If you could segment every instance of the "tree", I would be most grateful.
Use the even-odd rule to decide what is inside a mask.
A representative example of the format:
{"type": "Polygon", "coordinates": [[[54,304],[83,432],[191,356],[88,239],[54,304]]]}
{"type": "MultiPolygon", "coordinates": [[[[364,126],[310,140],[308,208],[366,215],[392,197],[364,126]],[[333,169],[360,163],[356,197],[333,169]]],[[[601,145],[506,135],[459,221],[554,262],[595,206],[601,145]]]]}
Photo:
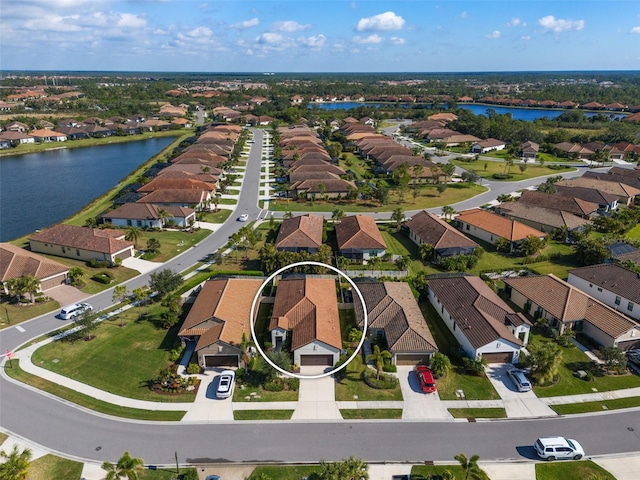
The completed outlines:
{"type": "Polygon", "coordinates": [[[404,220],[404,213],[402,209],[401,208],[397,208],[392,212],[391,216],[391,220],[395,223],[396,228],[399,229],[401,224],[404,220]]]}
{"type": "Polygon", "coordinates": [[[442,213],[446,219],[452,219],[453,215],[457,214],[458,213],[453,207],[449,205],[446,205],[442,207],[442,213]]]}
{"type": "Polygon", "coordinates": [[[97,329],[99,325],[97,322],[98,314],[87,310],[74,318],[74,323],[77,328],[77,330],[66,337],[65,338],[72,342],[79,339],[89,340],[95,337],[91,334],[97,329]]]}
{"type": "Polygon", "coordinates": [[[337,268],[343,271],[347,269],[350,263],[349,259],[346,258],[342,256],[338,256],[336,259],[337,268]]]}
{"type": "Polygon", "coordinates": [[[96,219],[95,217],[89,217],[85,220],[84,225],[84,226],[90,228],[94,228],[96,225],[97,224],[96,219]]]}
{"type": "Polygon", "coordinates": [[[324,183],[319,183],[318,185],[318,189],[320,194],[326,202],[326,187],[324,183]]]}
{"type": "MultiPolygon", "coordinates": [[[[114,304],[118,303],[122,303],[126,302],[129,298],[129,293],[128,289],[126,285],[119,285],[114,288],[112,295],[112,300],[114,304]]],[[[123,326],[123,319],[121,314],[120,316],[121,321],[120,326],[123,326]]],[[[122,305],[119,310],[122,312],[122,305]]]]}
{"type": "Polygon", "coordinates": [[[32,452],[28,447],[19,452],[17,445],[14,445],[12,451],[8,453],[4,451],[0,451],[0,456],[4,459],[4,463],[0,464],[0,480],[24,480],[27,478],[29,465],[32,456],[32,452]]]}
{"type": "Polygon", "coordinates": [[[605,367],[608,372],[612,370],[617,373],[623,373],[626,369],[627,362],[627,358],[624,352],[620,348],[614,347],[603,347],[599,349],[599,356],[604,362],[605,367]]]}
{"type": "Polygon", "coordinates": [[[507,239],[503,237],[500,237],[495,240],[494,245],[494,246],[498,252],[507,253],[511,251],[511,242],[507,239]]]}
{"type": "Polygon", "coordinates": [[[150,238],[149,238],[146,245],[146,249],[151,252],[153,253],[157,253],[161,246],[160,242],[154,237],[150,238]]]}
{"type": "Polygon", "coordinates": [[[33,276],[28,275],[24,275],[21,279],[25,293],[29,293],[31,303],[34,303],[35,299],[35,295],[39,292],[41,287],[40,280],[33,276]]]}
{"type": "Polygon", "coordinates": [[[407,189],[410,182],[411,178],[409,173],[407,164],[403,164],[397,167],[393,173],[393,176],[397,186],[399,195],[399,199],[401,202],[404,201],[404,195],[407,189]]]}
{"type": "Polygon", "coordinates": [[[543,385],[551,383],[558,373],[558,369],[562,361],[562,350],[556,343],[550,342],[545,342],[541,345],[529,345],[530,352],[529,361],[531,369],[531,377],[534,382],[539,385],[543,385]]]}
{"type": "Polygon", "coordinates": [[[74,266],[69,269],[68,276],[71,284],[76,286],[81,284],[82,282],[82,277],[83,277],[85,273],[84,269],[83,268],[78,266],[74,266]]]}
{"type": "Polygon", "coordinates": [[[437,192],[438,190],[439,195],[441,195],[445,192],[448,187],[449,186],[445,183],[441,183],[436,186],[437,192]]]}
{"type": "Polygon", "coordinates": [[[131,226],[126,228],[125,240],[129,241],[134,243],[134,247],[136,247],[138,240],[141,238],[142,234],[142,229],[139,227],[135,226],[131,226]]]}
{"type": "Polygon", "coordinates": [[[429,367],[432,371],[436,379],[445,376],[450,370],[452,365],[450,359],[444,354],[440,352],[437,352],[431,357],[429,367]]]}
{"type": "Polygon", "coordinates": [[[396,259],[395,263],[398,269],[401,270],[406,270],[409,265],[411,261],[411,259],[409,255],[403,255],[396,259]]]}
{"type": "Polygon", "coordinates": [[[440,169],[442,173],[445,177],[445,182],[443,183],[447,183],[454,174],[455,172],[455,165],[450,163],[443,163],[445,164],[440,164],[440,169]]]}
{"type": "Polygon", "coordinates": [[[529,235],[519,243],[518,248],[524,256],[531,256],[536,254],[542,249],[545,241],[534,235],[529,235]]]}
{"type": "Polygon", "coordinates": [[[274,244],[272,243],[265,243],[259,251],[258,255],[261,262],[261,267],[263,272],[267,275],[269,275],[277,270],[279,266],[278,263],[278,253],[274,244]]]}
{"type": "Polygon", "coordinates": [[[256,346],[249,335],[244,331],[242,333],[241,341],[238,346],[240,348],[242,360],[247,368],[250,368],[253,359],[252,354],[252,349],[256,346]]]}
{"type": "Polygon", "coordinates": [[[141,286],[134,289],[132,293],[134,298],[134,300],[137,304],[138,308],[138,319],[142,318],[142,306],[146,303],[146,299],[148,294],[148,286],[141,286]]]}
{"type": "Polygon", "coordinates": [[[382,261],[381,257],[376,256],[372,256],[367,260],[370,270],[374,270],[378,269],[379,266],[382,261]]]}
{"type": "Polygon", "coordinates": [[[344,468],[342,462],[327,462],[321,459],[319,467],[318,475],[321,480],[342,480],[344,473],[344,468]]]}
{"type": "Polygon", "coordinates": [[[601,263],[608,258],[609,253],[604,243],[601,239],[596,239],[585,237],[577,242],[574,246],[574,252],[577,260],[584,265],[593,265],[601,263]]]}
{"type": "Polygon", "coordinates": [[[511,202],[515,200],[513,196],[509,194],[500,194],[499,196],[498,194],[497,200],[498,202],[503,203],[511,202]]]}
{"type": "Polygon", "coordinates": [[[343,461],[343,472],[344,476],[341,478],[344,480],[366,480],[369,478],[368,469],[368,464],[364,461],[360,459],[353,456],[350,456],[349,458],[343,461]]]}
{"type": "Polygon", "coordinates": [[[392,354],[386,350],[381,350],[379,345],[374,345],[373,352],[365,358],[367,362],[372,362],[376,365],[377,378],[379,379],[381,373],[385,364],[385,360],[389,360],[392,358],[392,354]]]}
{"type": "Polygon", "coordinates": [[[460,464],[463,470],[464,474],[464,480],[484,480],[488,478],[485,472],[479,467],[477,463],[479,459],[479,455],[472,455],[469,459],[463,454],[461,453],[454,456],[454,457],[460,464]]]}
{"type": "Polygon", "coordinates": [[[422,243],[419,247],[419,255],[422,261],[428,261],[432,260],[434,252],[434,246],[428,243],[422,243]]]}
{"type": "Polygon", "coordinates": [[[166,294],[179,287],[182,282],[182,277],[180,274],[176,273],[169,269],[164,269],[159,272],[155,272],[150,275],[149,287],[153,292],[157,292],[160,297],[164,297],[166,294]]]}
{"type": "Polygon", "coordinates": [[[105,461],[102,465],[102,469],[106,471],[107,473],[105,480],[117,480],[121,478],[125,478],[128,480],[138,480],[144,472],[144,461],[140,458],[132,457],[128,451],[125,451],[123,455],[115,465],[105,461]]]}
{"type": "Polygon", "coordinates": [[[424,166],[420,164],[416,164],[412,166],[412,171],[414,179],[414,183],[418,184],[420,178],[424,172],[424,166]]]}
{"type": "Polygon", "coordinates": [[[339,223],[341,220],[345,215],[344,211],[340,208],[336,208],[332,213],[332,219],[334,223],[339,223]]]}

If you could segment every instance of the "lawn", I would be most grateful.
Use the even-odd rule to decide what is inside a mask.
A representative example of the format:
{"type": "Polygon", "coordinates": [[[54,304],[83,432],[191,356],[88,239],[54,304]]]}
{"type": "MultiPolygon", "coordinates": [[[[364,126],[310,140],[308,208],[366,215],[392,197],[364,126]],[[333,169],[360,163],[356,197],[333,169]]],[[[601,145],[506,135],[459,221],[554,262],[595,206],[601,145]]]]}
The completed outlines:
{"type": "Polygon", "coordinates": [[[555,412],[561,415],[566,415],[583,413],[600,412],[608,410],[612,410],[639,407],[640,405],[640,397],[636,396],[637,397],[632,397],[613,399],[602,401],[587,402],[571,404],[553,405],[550,406],[555,412]]]}
{"type": "Polygon", "coordinates": [[[227,209],[221,209],[217,212],[208,212],[204,214],[202,221],[210,223],[224,223],[231,215],[234,211],[227,209]]]}
{"type": "Polygon", "coordinates": [[[160,248],[157,254],[153,255],[143,256],[143,258],[150,260],[154,262],[163,263],[197,244],[213,232],[207,229],[200,229],[192,232],[169,230],[161,231],[142,231],[140,237],[136,243],[136,248],[144,250],[149,239],[154,238],[160,242],[160,248]]]}
{"type": "Polygon", "coordinates": [[[294,410],[234,410],[234,419],[237,420],[290,420],[294,410]]]}
{"type": "Polygon", "coordinates": [[[280,200],[274,200],[270,202],[270,208],[277,211],[289,211],[330,212],[338,208],[351,212],[391,212],[397,208],[405,210],[415,210],[431,208],[446,205],[451,205],[466,200],[486,191],[486,188],[475,184],[456,184],[449,184],[447,189],[440,195],[434,185],[426,185],[421,188],[420,194],[414,202],[410,191],[405,192],[404,201],[400,201],[397,192],[391,190],[387,205],[382,205],[374,201],[352,200],[337,200],[295,201],[290,199],[280,200]]]}
{"type": "Polygon", "coordinates": [[[234,389],[233,398],[233,402],[288,402],[294,402],[298,401],[298,391],[284,390],[279,392],[269,391],[262,388],[262,386],[253,387],[245,384],[246,385],[239,385],[234,389]],[[251,393],[255,393],[255,396],[251,396],[251,393]]]}
{"type": "MultiPolygon", "coordinates": [[[[504,162],[478,160],[474,162],[467,162],[456,160],[450,160],[450,162],[468,171],[475,173],[481,177],[491,180],[495,180],[492,176],[495,174],[501,174],[506,171],[504,162]]],[[[578,170],[576,168],[570,167],[559,170],[549,168],[545,166],[527,164],[526,170],[522,173],[519,167],[519,163],[510,168],[509,173],[513,176],[507,181],[515,182],[548,175],[556,175],[578,170]]]]}
{"type": "Polygon", "coordinates": [[[537,480],[585,480],[589,479],[608,480],[615,480],[615,478],[607,471],[593,462],[588,461],[580,461],[545,463],[536,463],[535,467],[537,480]]]}
{"type": "Polygon", "coordinates": [[[120,328],[120,319],[104,321],[95,332],[96,338],[90,341],[63,342],[57,341],[44,346],[34,352],[32,360],[36,365],[112,393],[126,397],[159,402],[193,402],[196,393],[190,392],[178,395],[164,395],[153,392],[148,386],[148,382],[156,376],[161,369],[170,366],[169,353],[176,342],[178,327],[167,330],[159,327],[157,323],[163,308],[157,305],[151,307],[147,320],[137,321],[138,311],[133,309],[121,313],[125,326],[120,328]]]}
{"type": "Polygon", "coordinates": [[[8,435],[1,432],[0,433],[0,446],[8,437],[8,435]]]}
{"type": "Polygon", "coordinates": [[[454,475],[455,479],[465,479],[465,474],[461,466],[457,465],[417,465],[412,467],[411,472],[411,480],[428,480],[432,478],[441,478],[443,473],[448,470],[450,472],[454,475]]]}
{"type": "Polygon", "coordinates": [[[61,308],[58,302],[51,300],[44,303],[25,304],[21,305],[4,302],[0,303],[0,330],[9,327],[50,312],[55,311],[61,308]]]}
{"type": "MultiPolygon", "coordinates": [[[[591,367],[591,360],[576,347],[560,347],[562,352],[562,363],[559,369],[559,380],[556,384],[545,387],[534,386],[534,391],[538,397],[547,397],[609,391],[635,387],[640,387],[640,376],[633,374],[605,376],[594,375],[593,381],[584,381],[573,374],[578,370],[588,371],[591,367]]],[[[538,344],[552,340],[537,333],[533,333],[529,338],[529,344],[538,344]]]]}
{"type": "Polygon", "coordinates": [[[308,466],[309,465],[301,466],[290,465],[286,466],[258,466],[246,480],[256,480],[263,477],[275,480],[299,480],[303,478],[311,477],[318,469],[318,465],[308,466]]]}
{"type": "Polygon", "coordinates": [[[399,385],[394,389],[385,390],[370,388],[362,379],[362,372],[368,367],[363,364],[363,359],[362,355],[358,355],[347,365],[345,377],[336,382],[336,401],[353,401],[357,395],[358,401],[399,401],[403,400],[399,385]]]}
{"type": "Polygon", "coordinates": [[[635,240],[640,240],[640,224],[638,224],[638,225],[625,234],[626,237],[635,240]]]}
{"type": "Polygon", "coordinates": [[[449,408],[448,410],[454,418],[507,418],[506,411],[504,408],[449,408]]]}
{"type": "Polygon", "coordinates": [[[343,419],[347,420],[364,419],[402,419],[402,409],[340,409],[343,419]]]}
{"type": "Polygon", "coordinates": [[[83,467],[83,463],[55,456],[50,453],[29,463],[28,480],[46,480],[55,479],[76,480],[80,479],[83,467]]]}

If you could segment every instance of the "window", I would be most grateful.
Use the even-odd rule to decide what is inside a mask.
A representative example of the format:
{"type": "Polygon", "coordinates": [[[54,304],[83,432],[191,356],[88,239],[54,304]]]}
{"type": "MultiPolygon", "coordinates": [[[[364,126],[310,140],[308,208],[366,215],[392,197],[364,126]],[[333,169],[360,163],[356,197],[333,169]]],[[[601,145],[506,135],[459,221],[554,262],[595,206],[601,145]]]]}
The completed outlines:
{"type": "Polygon", "coordinates": [[[598,287],[597,290],[598,292],[602,292],[603,291],[602,288],[598,287]]]}
{"type": "Polygon", "coordinates": [[[457,330],[456,329],[456,324],[454,320],[453,325],[453,331],[457,330]]]}
{"type": "Polygon", "coordinates": [[[128,219],[126,222],[127,226],[132,226],[132,221],[128,219]]]}
{"type": "Polygon", "coordinates": [[[470,225],[468,224],[466,224],[466,230],[469,231],[470,229],[470,225]]]}
{"type": "Polygon", "coordinates": [[[63,245],[62,249],[62,253],[66,253],[66,249],[63,245]]]}
{"type": "Polygon", "coordinates": [[[621,301],[621,297],[620,296],[616,296],[615,299],[615,305],[620,305],[621,301]]]}
{"type": "Polygon", "coordinates": [[[594,286],[590,283],[589,286],[591,288],[594,286]]]}
{"type": "Polygon", "coordinates": [[[76,249],[76,255],[79,256],[80,256],[80,250],[78,249],[76,249]]]}
{"type": "Polygon", "coordinates": [[[137,225],[138,227],[142,227],[142,223],[143,223],[141,220],[137,220],[137,225]]]}
{"type": "Polygon", "coordinates": [[[634,303],[632,302],[628,302],[627,309],[629,311],[633,311],[634,305],[634,303]]]}

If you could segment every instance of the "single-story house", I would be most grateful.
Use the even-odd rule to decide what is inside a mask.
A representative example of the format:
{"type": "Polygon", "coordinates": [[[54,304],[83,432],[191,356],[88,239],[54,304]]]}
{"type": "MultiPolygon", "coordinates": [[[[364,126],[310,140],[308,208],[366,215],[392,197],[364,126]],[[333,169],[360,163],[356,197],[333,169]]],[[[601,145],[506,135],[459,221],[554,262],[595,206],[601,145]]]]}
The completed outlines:
{"type": "Polygon", "coordinates": [[[324,179],[308,179],[290,184],[289,191],[294,193],[296,197],[300,198],[301,196],[307,199],[321,199],[325,196],[328,198],[346,198],[353,191],[357,189],[354,183],[340,178],[328,178],[324,179]]]}
{"type": "Polygon", "coordinates": [[[269,327],[273,347],[277,350],[287,341],[294,356],[294,364],[301,366],[334,366],[339,359],[342,348],[342,341],[336,291],[336,283],[333,278],[302,277],[283,278],[278,282],[272,314],[269,327]]]}
{"type": "Polygon", "coordinates": [[[259,278],[215,278],[207,281],[203,284],[183,324],[178,336],[184,339],[196,342],[195,351],[198,357],[198,363],[203,367],[244,367],[244,353],[240,347],[244,335],[247,340],[251,338],[251,322],[250,313],[253,300],[260,288],[263,280],[259,278]]]}
{"type": "Polygon", "coordinates": [[[185,227],[196,221],[196,210],[186,207],[176,207],[172,206],[160,207],[156,205],[147,203],[127,203],[119,207],[100,216],[104,222],[110,223],[115,226],[124,227],[135,226],[145,228],[162,228],[167,226],[167,223],[180,227],[185,227]]]}
{"type": "Polygon", "coordinates": [[[569,271],[567,282],[614,309],[619,311],[635,319],[640,321],[640,275],[615,263],[606,263],[578,268],[569,271]]]}
{"type": "Polygon", "coordinates": [[[197,211],[205,209],[212,197],[211,192],[202,190],[190,189],[159,189],[145,195],[139,199],[136,203],[150,203],[165,207],[169,206],[184,207],[190,207],[194,206],[197,211]]]}
{"type": "Polygon", "coordinates": [[[514,312],[481,278],[473,276],[454,276],[454,277],[430,279],[428,289],[428,299],[469,357],[475,359],[483,358],[489,363],[516,363],[519,359],[521,347],[527,346],[531,325],[524,315],[514,312]]]}
{"type": "Polygon", "coordinates": [[[537,157],[539,150],[539,146],[536,142],[530,141],[525,141],[521,146],[520,153],[521,157],[525,162],[531,160],[535,161],[537,157]]]}
{"type": "Polygon", "coordinates": [[[30,249],[34,252],[44,253],[69,258],[86,261],[94,259],[114,263],[117,258],[125,259],[134,256],[134,243],[126,240],[124,231],[113,229],[100,229],[59,224],[37,233],[29,237],[30,249]]]}
{"type": "Polygon", "coordinates": [[[589,202],[578,198],[549,194],[539,191],[525,190],[519,198],[518,202],[530,204],[545,208],[569,212],[584,218],[590,218],[597,215],[599,207],[597,203],[589,202]]]}
{"type": "Polygon", "coordinates": [[[277,251],[284,251],[316,253],[322,244],[324,216],[312,214],[309,214],[291,218],[284,219],[279,229],[275,244],[277,251]]]}
{"type": "Polygon", "coordinates": [[[523,202],[507,202],[501,204],[495,208],[495,212],[510,219],[518,221],[542,232],[553,232],[565,228],[569,232],[583,229],[592,222],[588,220],[569,212],[541,207],[523,202]]]}
{"type": "Polygon", "coordinates": [[[63,142],[67,140],[67,136],[64,134],[56,131],[45,129],[37,129],[32,131],[28,134],[34,137],[37,142],[63,142]]]}
{"type": "Polygon", "coordinates": [[[43,256],[8,243],[0,243],[0,281],[3,285],[5,294],[9,294],[4,283],[8,280],[25,276],[31,276],[37,278],[40,282],[40,289],[44,291],[67,282],[69,267],[43,256]]]}
{"type": "MultiPolygon", "coordinates": [[[[585,188],[596,189],[608,194],[617,196],[620,204],[628,206],[635,202],[636,198],[640,196],[640,189],[621,181],[617,182],[613,181],[609,181],[608,175],[603,175],[604,179],[584,178],[580,177],[568,180],[562,180],[557,183],[556,187],[560,186],[571,187],[581,187],[585,188]]],[[[612,175],[612,177],[624,177],[624,175],[612,175]]],[[[632,179],[634,177],[628,177],[632,179]]]]}
{"type": "Polygon", "coordinates": [[[492,138],[480,141],[473,144],[471,148],[471,153],[479,154],[486,153],[490,151],[498,151],[503,150],[506,146],[506,142],[492,138]]]}
{"type": "Polygon", "coordinates": [[[617,209],[619,197],[609,193],[604,192],[598,189],[586,187],[561,185],[555,185],[556,191],[556,195],[580,199],[597,204],[600,210],[604,212],[612,211],[617,209]]]}
{"type": "Polygon", "coordinates": [[[387,246],[373,218],[365,215],[356,215],[343,218],[340,223],[336,224],[335,229],[339,254],[344,257],[362,262],[366,261],[373,257],[381,257],[385,255],[387,246]]]}
{"type": "Polygon", "coordinates": [[[625,315],[611,308],[579,289],[551,274],[508,278],[504,279],[506,292],[512,302],[534,317],[547,320],[550,327],[557,330],[562,335],[566,329],[579,330],[601,345],[609,347],[617,347],[625,350],[640,347],[640,325],[625,315]]]}
{"type": "Polygon", "coordinates": [[[11,142],[12,145],[16,146],[22,144],[32,144],[36,142],[36,139],[28,134],[17,131],[6,130],[8,131],[0,132],[0,139],[11,142]]]}
{"type": "Polygon", "coordinates": [[[429,244],[433,246],[433,260],[437,262],[440,258],[455,255],[471,255],[479,245],[475,242],[457,230],[444,220],[433,214],[423,210],[404,223],[408,231],[410,239],[419,246],[424,243],[429,244]]]}
{"type": "Polygon", "coordinates": [[[476,237],[489,243],[494,244],[498,238],[504,238],[510,242],[510,250],[513,251],[517,248],[518,243],[530,236],[532,236],[542,239],[545,237],[545,233],[517,221],[509,219],[500,215],[480,209],[472,209],[461,212],[455,219],[456,223],[463,232],[476,237]]]}
{"type": "MultiPolygon", "coordinates": [[[[365,281],[357,281],[357,286],[363,296],[368,316],[368,334],[372,339],[379,336],[384,336],[388,346],[388,351],[393,355],[392,363],[398,365],[405,365],[428,364],[431,356],[439,350],[427,325],[416,300],[407,282],[380,282],[370,279],[365,281]]],[[[359,327],[363,327],[363,316],[361,302],[355,301],[356,317],[360,323],[359,327]]]]}

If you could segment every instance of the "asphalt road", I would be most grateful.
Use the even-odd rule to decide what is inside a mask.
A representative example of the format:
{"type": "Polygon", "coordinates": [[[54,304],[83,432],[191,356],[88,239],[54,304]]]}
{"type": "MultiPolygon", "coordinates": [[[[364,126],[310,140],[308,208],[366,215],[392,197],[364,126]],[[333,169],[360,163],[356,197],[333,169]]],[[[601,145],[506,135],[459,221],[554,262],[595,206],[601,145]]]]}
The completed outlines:
{"type": "MultiPolygon", "coordinates": [[[[640,451],[640,412],[628,412],[561,418],[470,423],[452,422],[441,423],[396,421],[362,422],[280,422],[207,424],[152,423],[119,419],[93,413],[26,386],[10,382],[3,374],[0,378],[0,426],[14,434],[33,441],[55,452],[94,461],[115,460],[127,449],[150,464],[171,464],[177,451],[180,463],[299,461],[337,460],[353,454],[368,461],[399,461],[450,460],[459,452],[478,453],[483,460],[534,458],[531,444],[540,435],[564,435],[579,439],[589,455],[640,451]]],[[[257,206],[263,131],[255,130],[255,143],[251,150],[242,192],[235,214],[216,232],[189,250],[160,267],[181,271],[224,245],[229,236],[245,224],[234,219],[242,213],[247,213],[252,221],[262,212],[257,206]]],[[[65,324],[50,313],[38,318],[0,331],[0,353],[65,324]]],[[[111,289],[88,299],[97,310],[112,305],[111,289]]],[[[126,282],[129,290],[148,283],[148,273],[126,282]]],[[[492,192],[491,198],[514,190],[513,184],[502,184],[492,192]]],[[[486,203],[477,197],[469,206],[486,203]]]]}

